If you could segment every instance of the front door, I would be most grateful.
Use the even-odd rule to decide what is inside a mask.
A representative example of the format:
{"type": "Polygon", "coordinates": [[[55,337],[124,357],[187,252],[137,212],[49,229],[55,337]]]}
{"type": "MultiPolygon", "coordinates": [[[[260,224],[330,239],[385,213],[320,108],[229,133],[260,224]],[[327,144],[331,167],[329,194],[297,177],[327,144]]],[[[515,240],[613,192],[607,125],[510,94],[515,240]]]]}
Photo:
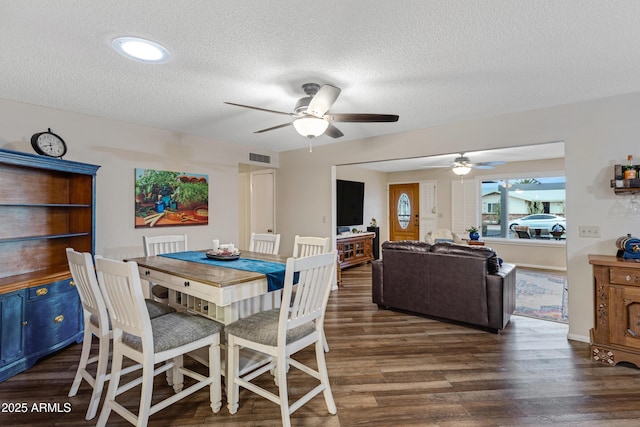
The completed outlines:
{"type": "Polygon", "coordinates": [[[419,223],[420,219],[419,214],[419,183],[411,183],[409,184],[393,184],[389,186],[389,198],[390,204],[389,208],[390,241],[409,240],[420,240],[419,233],[419,223]]]}

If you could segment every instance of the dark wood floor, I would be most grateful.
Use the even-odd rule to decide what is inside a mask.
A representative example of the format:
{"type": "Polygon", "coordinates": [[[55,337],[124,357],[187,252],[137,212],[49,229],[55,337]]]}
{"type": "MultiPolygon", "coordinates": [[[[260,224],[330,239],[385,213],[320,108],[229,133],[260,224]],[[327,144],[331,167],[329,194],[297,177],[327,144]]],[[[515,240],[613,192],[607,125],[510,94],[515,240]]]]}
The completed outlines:
{"type": "MultiPolygon", "coordinates": [[[[589,361],[587,344],[567,340],[567,325],[515,316],[505,331],[498,335],[466,327],[396,312],[378,309],[371,301],[371,266],[366,265],[343,271],[343,287],[331,295],[328,308],[326,330],[331,350],[327,355],[327,362],[338,413],[334,417],[328,414],[322,397],[317,397],[292,415],[293,426],[537,426],[544,425],[607,426],[640,426],[640,369],[623,366],[611,367],[589,361]]],[[[0,384],[0,426],[82,426],[95,424],[84,420],[90,389],[84,382],[75,398],[66,397],[75,371],[81,346],[76,344],[39,363],[35,367],[0,384]],[[50,403],[70,406],[70,413],[38,413],[31,410],[33,403],[50,403]],[[6,413],[8,404],[27,402],[28,413],[6,413]]],[[[275,405],[241,388],[239,412],[231,416],[225,406],[218,414],[213,414],[208,405],[208,393],[204,390],[152,416],[150,426],[280,426],[279,408],[275,405]]],[[[294,395],[301,395],[303,386],[310,384],[297,370],[292,370],[290,384],[294,395]]],[[[162,379],[156,379],[156,391],[164,396],[171,392],[162,379]]],[[[108,421],[111,426],[130,425],[113,413],[108,421]]],[[[135,408],[139,389],[127,393],[129,403],[135,408]]],[[[300,359],[309,360],[313,353],[305,351],[300,359]]],[[[272,384],[271,378],[264,378],[263,384],[272,384]]]]}

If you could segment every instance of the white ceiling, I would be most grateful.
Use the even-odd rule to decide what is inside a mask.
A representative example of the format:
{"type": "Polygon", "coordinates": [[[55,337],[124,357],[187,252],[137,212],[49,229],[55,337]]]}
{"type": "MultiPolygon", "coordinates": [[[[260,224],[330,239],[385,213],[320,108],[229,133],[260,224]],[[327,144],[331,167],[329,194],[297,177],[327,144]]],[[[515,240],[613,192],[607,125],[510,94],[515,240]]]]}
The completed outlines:
{"type": "Polygon", "coordinates": [[[455,159],[463,154],[473,164],[492,162],[502,162],[509,163],[521,161],[536,160],[555,159],[564,157],[564,142],[551,142],[547,143],[523,146],[477,151],[461,153],[453,153],[426,157],[406,158],[356,164],[361,168],[383,172],[396,172],[414,170],[442,168],[451,168],[455,159]]]}
{"type": "MultiPolygon", "coordinates": [[[[640,54],[640,2],[633,0],[476,0],[293,1],[129,0],[19,0],[0,3],[0,98],[35,104],[280,151],[302,148],[308,143],[290,127],[256,135],[254,131],[287,122],[285,116],[224,105],[223,100],[289,112],[303,94],[300,85],[307,82],[330,83],[343,89],[330,113],[383,113],[400,115],[398,123],[338,124],[345,136],[336,140],[323,135],[313,142],[319,145],[430,127],[458,121],[640,91],[640,54]],[[110,49],[112,38],[126,35],[141,36],[162,44],[174,54],[170,63],[151,65],[128,60],[110,49]]],[[[42,126],[55,128],[55,124],[43,122],[42,126]]]]}

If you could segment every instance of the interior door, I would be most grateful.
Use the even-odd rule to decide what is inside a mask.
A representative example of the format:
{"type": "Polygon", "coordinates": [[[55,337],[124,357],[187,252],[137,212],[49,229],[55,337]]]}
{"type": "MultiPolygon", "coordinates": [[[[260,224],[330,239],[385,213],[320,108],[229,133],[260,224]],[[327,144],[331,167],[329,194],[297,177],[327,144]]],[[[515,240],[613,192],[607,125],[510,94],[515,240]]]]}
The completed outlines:
{"type": "Polygon", "coordinates": [[[275,174],[273,169],[258,170],[250,173],[251,196],[251,231],[257,233],[275,233],[275,174]]]}
{"type": "Polygon", "coordinates": [[[419,205],[419,183],[410,183],[408,184],[393,184],[389,186],[389,209],[390,241],[409,240],[420,240],[419,234],[420,230],[419,225],[420,220],[419,205]]]}

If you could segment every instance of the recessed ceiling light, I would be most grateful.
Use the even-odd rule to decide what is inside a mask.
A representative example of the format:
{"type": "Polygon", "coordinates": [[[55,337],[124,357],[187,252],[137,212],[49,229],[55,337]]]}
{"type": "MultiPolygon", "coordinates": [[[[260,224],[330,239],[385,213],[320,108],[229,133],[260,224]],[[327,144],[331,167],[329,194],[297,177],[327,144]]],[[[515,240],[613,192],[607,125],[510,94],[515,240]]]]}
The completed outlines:
{"type": "Polygon", "coordinates": [[[121,37],[113,40],[112,47],[119,53],[128,58],[147,63],[162,63],[167,62],[170,58],[170,54],[168,50],[162,46],[152,41],[134,37],[121,37]]]}

